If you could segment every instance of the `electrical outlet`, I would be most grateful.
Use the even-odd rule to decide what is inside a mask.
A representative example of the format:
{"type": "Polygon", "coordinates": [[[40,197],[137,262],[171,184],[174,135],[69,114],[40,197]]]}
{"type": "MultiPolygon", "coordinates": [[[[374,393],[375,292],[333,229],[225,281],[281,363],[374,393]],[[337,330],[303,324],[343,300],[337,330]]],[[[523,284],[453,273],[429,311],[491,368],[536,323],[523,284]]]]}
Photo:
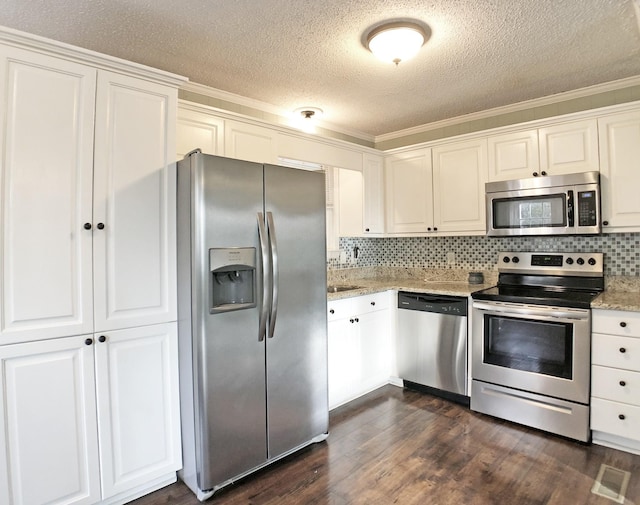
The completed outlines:
{"type": "Polygon", "coordinates": [[[451,251],[448,251],[446,254],[446,258],[448,266],[449,265],[454,265],[456,261],[456,256],[455,252],[451,251]]]}
{"type": "Polygon", "coordinates": [[[340,263],[343,264],[347,263],[347,255],[346,251],[342,250],[340,252],[340,263]]]}

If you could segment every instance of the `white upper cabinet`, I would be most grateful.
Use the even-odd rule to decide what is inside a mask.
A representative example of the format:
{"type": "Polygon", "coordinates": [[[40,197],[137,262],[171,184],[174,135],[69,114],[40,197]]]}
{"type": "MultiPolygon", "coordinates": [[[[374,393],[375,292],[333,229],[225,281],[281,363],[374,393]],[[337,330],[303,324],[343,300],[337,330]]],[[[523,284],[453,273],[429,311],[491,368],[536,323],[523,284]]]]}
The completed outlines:
{"type": "Polygon", "coordinates": [[[488,136],[489,176],[490,181],[510,180],[540,176],[560,175],[599,170],[597,122],[595,118],[552,125],[537,129],[488,136]]]}
{"type": "Polygon", "coordinates": [[[494,181],[511,180],[532,177],[534,172],[539,172],[539,159],[538,136],[537,130],[529,130],[488,137],[488,152],[489,180],[494,181]]]}
{"type": "Polygon", "coordinates": [[[424,234],[433,229],[433,212],[432,197],[433,193],[431,149],[423,148],[390,155],[385,161],[386,218],[386,232],[392,234],[424,234]]]}
{"type": "Polygon", "coordinates": [[[434,230],[445,234],[461,232],[470,233],[478,232],[484,234],[486,230],[485,191],[485,184],[488,178],[487,157],[487,145],[486,140],[481,139],[454,143],[432,148],[433,160],[433,186],[434,230]]]}
{"type": "Polygon", "coordinates": [[[177,91],[171,87],[109,72],[100,72],[98,77],[94,181],[94,235],[95,329],[99,331],[158,323],[176,320],[175,183],[175,132],[177,91]]]}
{"type": "Polygon", "coordinates": [[[640,199],[637,192],[640,187],[640,111],[634,111],[603,117],[598,120],[600,148],[601,208],[603,231],[608,232],[623,232],[640,231],[640,199]]]}
{"type": "Polygon", "coordinates": [[[232,158],[261,163],[269,163],[273,164],[277,163],[278,152],[276,144],[277,137],[277,133],[271,129],[237,121],[225,120],[224,132],[225,156],[232,158]]]}
{"type": "Polygon", "coordinates": [[[429,149],[425,148],[407,151],[389,156],[386,160],[386,177],[387,233],[418,235],[432,233],[447,235],[484,233],[486,228],[485,219],[485,183],[487,179],[487,144],[485,139],[481,139],[445,144],[429,149]]]}
{"type": "Polygon", "coordinates": [[[382,156],[365,153],[363,156],[363,182],[364,186],[363,219],[363,231],[365,235],[379,235],[383,234],[385,230],[384,223],[384,164],[382,156]]]}
{"type": "Polygon", "coordinates": [[[599,170],[597,122],[595,118],[579,121],[549,126],[538,130],[540,149],[540,170],[548,175],[558,175],[599,170]]]}
{"type": "Polygon", "coordinates": [[[2,268],[0,344],[59,337],[176,320],[175,225],[175,137],[177,86],[128,76],[28,50],[0,45],[0,74],[2,165],[2,208],[2,268]]]}
{"type": "Polygon", "coordinates": [[[337,169],[338,204],[339,210],[339,236],[361,236],[363,233],[363,222],[364,188],[363,173],[359,170],[337,169]]]}
{"type": "Polygon", "coordinates": [[[220,155],[224,155],[224,120],[213,115],[205,109],[183,103],[179,103],[178,107],[176,133],[176,152],[178,160],[182,159],[187,153],[199,148],[204,154],[220,155]]]}
{"type": "Polygon", "coordinates": [[[0,285],[0,343],[85,333],[93,331],[92,304],[92,230],[84,229],[84,223],[92,224],[92,192],[93,134],[96,80],[96,70],[79,64],[0,45],[0,140],[2,157],[0,163],[2,252],[0,256],[2,281],[0,285]]]}

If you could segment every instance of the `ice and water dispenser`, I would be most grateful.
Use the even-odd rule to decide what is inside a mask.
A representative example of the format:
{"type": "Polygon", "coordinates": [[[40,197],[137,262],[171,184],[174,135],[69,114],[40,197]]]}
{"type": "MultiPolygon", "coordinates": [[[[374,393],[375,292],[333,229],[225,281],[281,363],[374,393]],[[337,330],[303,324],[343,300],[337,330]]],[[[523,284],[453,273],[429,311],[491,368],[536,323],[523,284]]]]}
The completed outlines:
{"type": "Polygon", "coordinates": [[[212,314],[255,307],[256,303],[255,297],[256,265],[256,249],[252,247],[245,248],[236,247],[232,248],[215,248],[209,249],[210,280],[211,291],[210,289],[211,301],[210,312],[212,314]]]}

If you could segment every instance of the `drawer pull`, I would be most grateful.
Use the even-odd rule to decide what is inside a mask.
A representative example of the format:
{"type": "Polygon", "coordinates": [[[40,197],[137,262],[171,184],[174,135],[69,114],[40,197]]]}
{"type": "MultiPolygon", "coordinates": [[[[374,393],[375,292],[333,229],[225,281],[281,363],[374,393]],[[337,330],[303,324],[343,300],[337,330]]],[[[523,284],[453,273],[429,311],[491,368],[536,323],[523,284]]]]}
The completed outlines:
{"type": "Polygon", "coordinates": [[[627,325],[627,323],[623,321],[619,323],[622,328],[625,328],[627,325]]]}
{"type": "Polygon", "coordinates": [[[624,354],[626,352],[626,348],[622,347],[619,350],[619,352],[624,354]]]}
{"type": "Polygon", "coordinates": [[[626,382],[623,380],[622,379],[619,383],[619,385],[623,387],[626,386],[626,382]]]}
{"type": "Polygon", "coordinates": [[[623,414],[619,414],[618,417],[621,420],[625,420],[626,418],[627,417],[623,414]]]}

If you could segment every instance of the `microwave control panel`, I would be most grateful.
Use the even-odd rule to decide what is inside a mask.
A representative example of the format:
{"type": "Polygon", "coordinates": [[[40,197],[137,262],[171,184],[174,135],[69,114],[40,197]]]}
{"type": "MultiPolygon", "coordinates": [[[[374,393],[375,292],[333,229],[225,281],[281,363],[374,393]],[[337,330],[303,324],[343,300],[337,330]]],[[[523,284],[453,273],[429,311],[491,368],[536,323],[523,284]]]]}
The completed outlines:
{"type": "Polygon", "coordinates": [[[597,204],[596,191],[586,191],[578,192],[578,226],[596,226],[597,222],[597,204]]]}

